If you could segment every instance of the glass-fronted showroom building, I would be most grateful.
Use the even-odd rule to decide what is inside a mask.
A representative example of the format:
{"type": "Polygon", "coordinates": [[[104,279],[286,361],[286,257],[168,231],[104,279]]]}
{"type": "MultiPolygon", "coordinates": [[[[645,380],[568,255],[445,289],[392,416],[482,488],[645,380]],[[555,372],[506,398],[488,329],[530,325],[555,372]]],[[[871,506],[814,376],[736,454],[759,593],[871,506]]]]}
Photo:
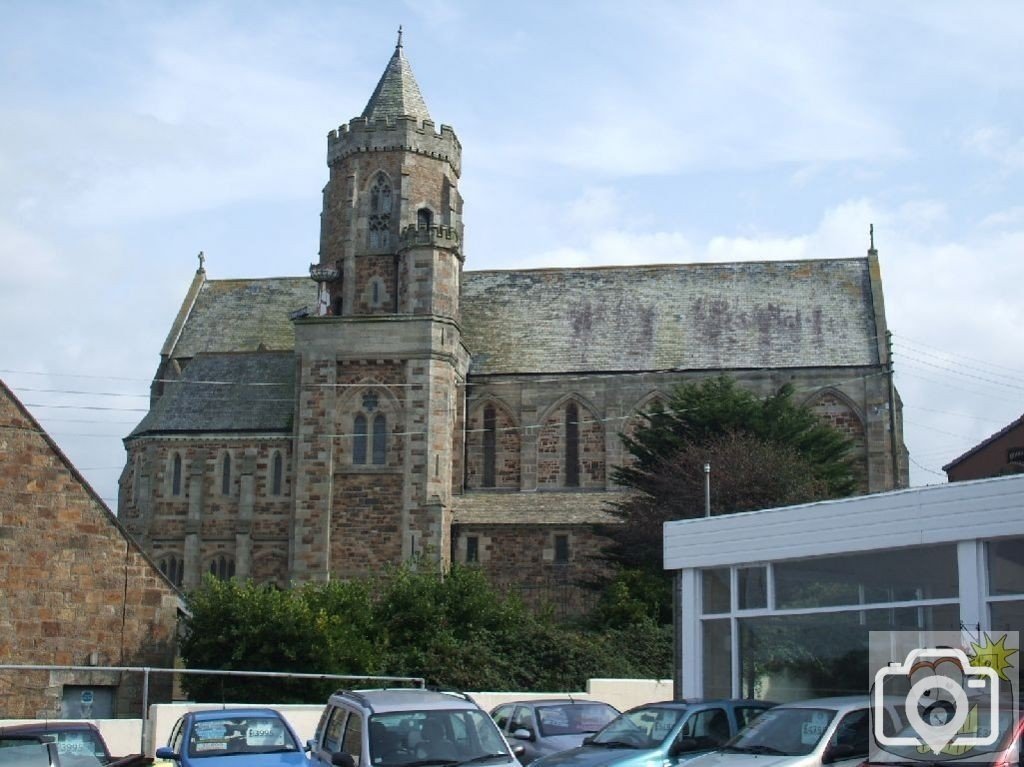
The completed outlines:
{"type": "Polygon", "coordinates": [[[836,501],[666,523],[664,547],[665,569],[676,572],[677,692],[687,697],[759,697],[783,701],[815,696],[867,692],[869,631],[962,630],[968,637],[999,630],[1024,631],[1024,476],[1017,476],[931,486],[836,501]]]}

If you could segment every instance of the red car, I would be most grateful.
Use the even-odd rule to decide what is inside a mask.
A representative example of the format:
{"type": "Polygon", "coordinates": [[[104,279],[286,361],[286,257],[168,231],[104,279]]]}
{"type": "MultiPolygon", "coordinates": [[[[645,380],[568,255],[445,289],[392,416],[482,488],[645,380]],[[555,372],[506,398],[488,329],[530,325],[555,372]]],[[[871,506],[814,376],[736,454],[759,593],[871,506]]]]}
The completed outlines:
{"type": "Polygon", "coordinates": [[[111,761],[110,752],[101,734],[96,726],[88,722],[49,720],[49,721],[9,726],[0,728],[0,737],[11,736],[29,736],[41,738],[43,741],[55,743],[61,764],[72,765],[79,763],[85,765],[106,764],[111,761]]]}

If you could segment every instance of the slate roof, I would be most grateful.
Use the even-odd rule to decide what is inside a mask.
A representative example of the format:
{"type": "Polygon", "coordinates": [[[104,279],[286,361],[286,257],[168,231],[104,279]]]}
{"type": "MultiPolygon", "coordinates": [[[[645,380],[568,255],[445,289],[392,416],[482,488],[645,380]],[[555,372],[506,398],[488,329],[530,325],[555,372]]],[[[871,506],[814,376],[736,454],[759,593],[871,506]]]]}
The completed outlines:
{"type": "Polygon", "coordinates": [[[727,369],[872,365],[879,363],[868,259],[844,259],[505,271],[468,272],[464,275],[461,306],[464,339],[473,356],[471,375],[684,369],[727,369]]]}
{"type": "Polygon", "coordinates": [[[385,70],[361,115],[371,121],[378,119],[392,121],[396,116],[414,116],[418,121],[431,120],[428,110],[412,72],[411,66],[404,55],[400,35],[398,43],[385,70]]]}
{"type": "Polygon", "coordinates": [[[1024,424],[1024,415],[1023,415],[981,442],[970,448],[965,452],[942,467],[942,471],[948,471],[958,465],[969,457],[979,452],[992,443],[1024,424]]]}
{"type": "Polygon", "coordinates": [[[315,308],[317,284],[307,277],[240,280],[206,280],[199,289],[195,302],[189,311],[179,337],[174,341],[170,356],[177,358],[189,358],[201,353],[222,352],[251,352],[259,350],[278,351],[294,349],[294,329],[289,314],[304,307],[315,308]]]}
{"type": "Polygon", "coordinates": [[[618,519],[607,511],[607,504],[612,501],[620,501],[625,497],[622,492],[541,492],[528,493],[510,492],[474,492],[452,497],[454,524],[503,524],[584,525],[616,523],[618,519]]]}
{"type": "MultiPolygon", "coordinates": [[[[858,366],[879,364],[868,259],[823,260],[464,272],[461,297],[463,337],[472,355],[471,375],[662,370],[720,370],[760,368],[858,366]]],[[[193,306],[183,309],[185,318],[177,339],[168,345],[169,356],[181,359],[207,353],[293,350],[294,333],[290,312],[315,305],[315,282],[303,277],[248,280],[207,280],[200,285],[193,306]]]]}
{"type": "Polygon", "coordinates": [[[229,353],[197,354],[186,366],[179,381],[165,383],[163,394],[130,435],[128,439],[150,433],[239,432],[291,432],[294,408],[295,360],[293,351],[274,353],[229,353]]]}

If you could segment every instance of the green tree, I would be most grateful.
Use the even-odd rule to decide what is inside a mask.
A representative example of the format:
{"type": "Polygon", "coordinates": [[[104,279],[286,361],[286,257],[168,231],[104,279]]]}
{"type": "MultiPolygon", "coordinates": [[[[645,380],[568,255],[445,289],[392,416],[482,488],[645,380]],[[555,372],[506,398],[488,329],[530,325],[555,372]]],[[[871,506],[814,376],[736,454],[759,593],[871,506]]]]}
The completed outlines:
{"type": "MultiPolygon", "coordinates": [[[[380,578],[312,584],[286,591],[236,581],[222,582],[211,578],[189,596],[181,652],[187,668],[423,677],[430,686],[468,690],[550,691],[582,689],[589,677],[666,676],[671,670],[671,632],[623,606],[618,607],[616,625],[558,623],[549,612],[528,611],[518,600],[498,593],[479,569],[456,565],[445,575],[412,564],[394,569],[380,578]]],[[[344,682],[185,675],[186,691],[194,700],[248,702],[321,702],[344,682]]]]}
{"type": "Polygon", "coordinates": [[[611,510],[621,523],[607,531],[614,542],[606,553],[614,561],[627,568],[659,569],[662,558],[662,526],[665,521],[703,516],[705,512],[705,462],[711,465],[711,514],[720,514],[759,509],[850,495],[858,489],[858,478],[850,459],[851,439],[817,418],[811,410],[792,402],[793,388],[787,384],[765,400],[738,386],[733,379],[723,376],[677,387],[666,404],[658,403],[642,415],[642,423],[632,436],[622,436],[632,460],[614,471],[615,480],[633,491],[611,510]]]}
{"type": "MultiPolygon", "coordinates": [[[[180,653],[188,669],[203,669],[338,674],[376,674],[385,662],[372,620],[369,584],[357,582],[349,583],[312,584],[290,591],[235,580],[221,581],[208,577],[199,588],[189,594],[180,653]]],[[[281,702],[319,702],[340,683],[328,680],[321,683],[309,680],[210,675],[185,675],[183,686],[192,699],[211,701],[281,702]]]]}

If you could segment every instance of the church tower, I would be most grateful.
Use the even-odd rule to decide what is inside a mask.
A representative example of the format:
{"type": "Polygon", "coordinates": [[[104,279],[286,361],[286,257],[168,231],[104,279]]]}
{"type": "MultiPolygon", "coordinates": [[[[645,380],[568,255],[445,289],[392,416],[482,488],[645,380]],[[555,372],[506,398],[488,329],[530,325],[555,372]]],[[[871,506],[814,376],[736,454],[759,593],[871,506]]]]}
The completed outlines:
{"type": "Polygon", "coordinates": [[[462,269],[462,201],[458,191],[461,147],[453,130],[444,124],[437,131],[405,56],[400,31],[396,48],[362,115],[328,134],[329,181],[324,189],[319,262],[310,266],[310,276],[317,284],[317,311],[294,321],[298,370],[295,422],[295,489],[289,570],[293,581],[319,580],[365,573],[417,557],[445,568],[449,559],[452,485],[461,474],[463,391],[468,362],[459,327],[459,300],[462,269]]]}

